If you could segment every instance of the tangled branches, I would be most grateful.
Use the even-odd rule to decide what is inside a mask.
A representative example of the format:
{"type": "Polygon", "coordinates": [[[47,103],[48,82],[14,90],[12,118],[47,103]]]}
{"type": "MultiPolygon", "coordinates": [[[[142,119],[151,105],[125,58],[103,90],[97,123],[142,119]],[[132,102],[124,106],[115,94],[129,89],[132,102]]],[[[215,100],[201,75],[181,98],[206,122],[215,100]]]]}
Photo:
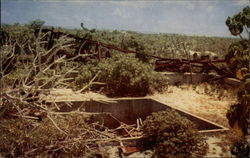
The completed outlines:
{"type": "MultiPolygon", "coordinates": [[[[47,105],[41,94],[48,95],[51,89],[59,87],[63,87],[72,88],[72,75],[79,66],[78,65],[72,66],[69,62],[82,55],[75,56],[72,58],[68,58],[60,52],[63,51],[71,46],[71,39],[64,37],[59,38],[54,46],[47,50],[43,47],[45,42],[41,40],[45,35],[39,34],[34,44],[25,43],[28,48],[28,52],[24,50],[24,46],[16,42],[1,47],[1,67],[2,65],[1,77],[0,126],[0,142],[6,142],[0,145],[1,156],[8,157],[24,157],[50,154],[54,157],[61,156],[66,156],[77,157],[82,156],[95,157],[100,151],[100,147],[98,141],[106,141],[114,138],[108,134],[105,135],[95,130],[92,124],[85,123],[88,115],[85,113],[70,113],[63,115],[56,113],[51,110],[53,107],[47,105]],[[18,52],[15,50],[18,46],[18,52]]],[[[79,90],[81,93],[93,83],[89,83],[79,90]]]]}

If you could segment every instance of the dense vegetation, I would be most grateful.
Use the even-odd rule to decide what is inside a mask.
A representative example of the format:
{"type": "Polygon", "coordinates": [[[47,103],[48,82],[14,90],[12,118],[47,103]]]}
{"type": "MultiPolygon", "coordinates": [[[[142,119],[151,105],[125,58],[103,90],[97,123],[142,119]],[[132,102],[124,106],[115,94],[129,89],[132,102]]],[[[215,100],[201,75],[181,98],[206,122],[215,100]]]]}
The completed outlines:
{"type": "Polygon", "coordinates": [[[129,95],[130,96],[138,96],[145,95],[151,93],[155,91],[160,91],[167,86],[167,82],[166,77],[154,71],[152,66],[146,63],[141,62],[135,57],[122,54],[117,54],[110,58],[98,63],[90,63],[81,67],[80,70],[80,74],[76,80],[79,85],[83,83],[87,82],[92,79],[95,75],[99,73],[96,79],[97,82],[105,83],[106,85],[104,90],[107,94],[119,96],[129,95]]]}
{"type": "MultiPolygon", "coordinates": [[[[157,34],[147,34],[129,31],[111,31],[107,30],[83,29],[73,29],[57,28],[53,28],[56,30],[76,35],[80,37],[85,37],[109,44],[112,44],[118,47],[126,49],[136,50],[142,50],[153,55],[158,55],[164,57],[178,57],[180,56],[185,57],[186,55],[184,52],[182,42],[188,50],[197,51],[203,53],[206,51],[210,51],[215,53],[222,57],[226,54],[228,46],[233,42],[237,41],[237,39],[217,37],[193,36],[182,35],[174,34],[165,34],[161,33],[157,34]]],[[[21,44],[25,44],[26,40],[30,40],[30,36],[33,36],[34,30],[28,28],[33,24],[27,25],[12,25],[2,24],[2,29],[7,32],[9,37],[13,40],[17,40],[21,44]]],[[[42,28],[50,28],[52,27],[45,26],[42,28]]]]}
{"type": "Polygon", "coordinates": [[[65,116],[55,115],[57,114],[51,114],[45,118],[41,121],[33,120],[33,119],[9,117],[10,118],[4,118],[3,119],[1,115],[0,124],[0,141],[5,143],[0,143],[0,151],[1,157],[67,157],[81,157],[85,156],[94,158],[101,155],[105,155],[106,153],[100,151],[95,143],[88,142],[89,140],[94,139],[101,139],[99,135],[94,133],[94,132],[90,125],[86,123],[87,117],[83,114],[76,114],[72,113],[65,116]],[[62,131],[59,131],[50,119],[56,120],[56,124],[60,127],[62,131]]]}
{"type": "Polygon", "coordinates": [[[231,33],[236,36],[240,35],[242,40],[236,43],[231,44],[228,50],[228,53],[226,57],[227,62],[228,66],[235,75],[236,76],[245,82],[243,86],[240,87],[238,94],[238,103],[231,105],[231,106],[227,113],[227,117],[229,121],[230,126],[234,128],[243,139],[238,142],[237,141],[232,149],[232,153],[238,157],[248,157],[250,152],[250,117],[249,119],[250,113],[250,67],[249,69],[250,51],[250,6],[246,6],[241,12],[237,14],[232,17],[228,17],[226,23],[231,33]],[[241,35],[244,29],[248,35],[248,39],[243,39],[241,35]]]}
{"type": "Polygon", "coordinates": [[[143,123],[143,130],[145,138],[145,145],[150,148],[153,148],[154,152],[154,157],[160,157],[158,158],[169,157],[199,157],[205,155],[208,147],[205,141],[205,139],[202,135],[198,133],[198,131],[193,123],[187,119],[181,116],[173,110],[167,110],[162,112],[154,113],[148,117],[143,123]]]}
{"type": "MultiPolygon", "coordinates": [[[[44,21],[36,20],[29,24],[23,25],[17,24],[11,25],[1,24],[1,50],[3,58],[1,59],[2,67],[1,75],[6,87],[10,86],[17,87],[24,83],[30,85],[35,83],[40,88],[53,88],[64,87],[71,88],[75,90],[81,90],[86,86],[92,90],[98,90],[98,87],[106,87],[102,90],[107,94],[122,96],[141,95],[145,95],[152,92],[152,90],[161,90],[166,84],[164,77],[157,73],[153,72],[153,66],[154,60],[146,57],[143,54],[174,58],[186,58],[186,54],[185,49],[191,51],[200,51],[201,54],[207,51],[212,51],[221,57],[225,55],[226,49],[232,41],[238,41],[236,39],[213,37],[200,37],[170,34],[145,34],[128,31],[113,31],[89,29],[82,27],[82,29],[76,29],[54,28],[55,30],[76,35],[82,37],[95,40],[109,44],[128,50],[133,50],[139,53],[135,55],[120,55],[116,50],[109,50],[112,56],[110,59],[99,62],[94,59],[90,60],[86,60],[87,54],[79,54],[77,49],[83,44],[75,39],[64,37],[52,39],[54,45],[49,47],[47,34],[37,32],[37,28],[45,28],[44,21]],[[51,62],[56,58],[53,56],[57,56],[56,64],[51,62]],[[72,47],[73,43],[80,46],[72,47]],[[113,80],[118,76],[119,80],[113,80]],[[27,82],[32,80],[36,82],[27,82]],[[51,77],[53,73],[54,78],[51,77]]],[[[91,47],[85,50],[90,54],[94,51],[91,47]]]]}
{"type": "MultiPolygon", "coordinates": [[[[237,39],[214,37],[201,37],[171,34],[146,34],[128,31],[113,31],[89,29],[82,27],[82,29],[76,29],[54,28],[56,30],[114,45],[121,48],[140,52],[134,55],[122,54],[116,51],[111,50],[112,57],[105,60],[98,61],[97,59],[87,54],[81,54],[71,45],[76,44],[78,49],[82,44],[75,39],[64,36],[53,39],[53,45],[49,47],[47,35],[36,30],[42,27],[46,28],[43,21],[36,20],[26,25],[15,24],[13,25],[1,24],[1,39],[0,44],[1,48],[1,92],[0,117],[1,131],[0,142],[7,142],[0,145],[1,155],[8,157],[25,157],[46,156],[49,154],[56,157],[64,155],[77,157],[84,156],[96,157],[96,146],[88,142],[91,135],[94,137],[98,136],[92,126],[83,121],[82,114],[57,114],[50,110],[50,108],[44,101],[39,98],[40,93],[46,94],[51,88],[70,88],[75,91],[82,92],[90,90],[101,92],[113,96],[142,96],[157,91],[161,91],[167,84],[165,77],[153,70],[153,60],[145,57],[144,54],[173,58],[186,58],[186,54],[185,49],[202,53],[209,51],[213,52],[220,57],[224,57],[231,43],[240,41],[237,39]]],[[[145,121],[144,132],[151,140],[149,142],[156,146],[155,153],[158,157],[167,156],[200,156],[204,154],[206,149],[203,138],[198,135],[192,123],[172,111],[160,113],[160,118],[156,113],[145,121]],[[169,130],[170,134],[176,135],[176,138],[170,138],[166,130],[169,130]],[[170,147],[171,151],[166,151],[164,147],[170,147]],[[170,143],[176,143],[181,147],[179,148],[170,143]],[[174,123],[174,129],[168,128],[174,123]],[[191,147],[196,149],[191,151],[191,147]]],[[[94,48],[86,48],[88,54],[92,54],[94,48]]],[[[230,57],[228,57],[230,63],[230,57]]]]}

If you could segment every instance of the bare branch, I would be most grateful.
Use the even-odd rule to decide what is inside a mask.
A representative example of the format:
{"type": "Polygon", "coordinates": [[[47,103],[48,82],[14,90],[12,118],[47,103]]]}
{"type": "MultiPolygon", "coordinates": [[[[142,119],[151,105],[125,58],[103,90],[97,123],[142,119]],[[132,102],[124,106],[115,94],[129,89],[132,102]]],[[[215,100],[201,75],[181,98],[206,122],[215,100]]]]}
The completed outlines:
{"type": "Polygon", "coordinates": [[[90,81],[90,82],[81,89],[77,91],[76,92],[80,93],[86,89],[90,86],[91,86],[94,81],[98,76],[100,73],[99,71],[90,81]]]}
{"type": "Polygon", "coordinates": [[[60,128],[59,127],[56,122],[52,119],[50,115],[47,115],[47,116],[58,130],[63,133],[67,135],[67,133],[60,128]]]}

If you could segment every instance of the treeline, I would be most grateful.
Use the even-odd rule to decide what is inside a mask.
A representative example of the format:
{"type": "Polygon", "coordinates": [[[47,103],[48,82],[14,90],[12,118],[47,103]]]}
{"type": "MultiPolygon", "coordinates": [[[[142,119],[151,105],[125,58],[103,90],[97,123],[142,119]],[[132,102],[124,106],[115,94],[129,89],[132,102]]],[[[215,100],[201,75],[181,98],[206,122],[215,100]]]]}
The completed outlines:
{"type": "MultiPolygon", "coordinates": [[[[158,34],[149,34],[130,31],[122,31],[114,30],[112,31],[108,30],[104,30],[88,29],[83,27],[82,29],[71,29],[56,27],[54,30],[76,35],[80,37],[86,37],[90,39],[96,40],[104,43],[111,44],[124,49],[135,50],[139,52],[147,53],[151,55],[159,55],[157,56],[176,58],[181,57],[185,57],[186,53],[185,54],[184,49],[202,53],[206,51],[214,52],[216,54],[220,57],[225,57],[227,50],[231,43],[238,41],[237,38],[211,37],[201,36],[191,36],[175,34],[160,33],[158,34]]],[[[1,24],[1,31],[7,34],[13,40],[18,40],[21,44],[31,39],[34,33],[34,25],[30,24],[23,25],[17,24],[10,25],[8,24],[1,24]]],[[[41,28],[53,28],[50,26],[44,26],[41,28]]]]}

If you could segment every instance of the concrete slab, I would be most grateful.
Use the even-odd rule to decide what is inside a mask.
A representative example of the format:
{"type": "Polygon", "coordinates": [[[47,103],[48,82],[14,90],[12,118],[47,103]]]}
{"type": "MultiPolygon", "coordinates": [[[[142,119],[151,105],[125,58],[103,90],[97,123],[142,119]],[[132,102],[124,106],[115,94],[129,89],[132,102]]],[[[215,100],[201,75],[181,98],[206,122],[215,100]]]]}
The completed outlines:
{"type": "Polygon", "coordinates": [[[206,82],[208,80],[213,78],[215,76],[213,75],[201,73],[184,73],[168,72],[163,72],[161,73],[168,77],[168,82],[170,85],[187,84],[196,84],[206,82]]]}
{"type": "MultiPolygon", "coordinates": [[[[206,82],[214,78],[217,78],[221,76],[215,74],[197,73],[186,73],[168,72],[162,72],[160,73],[168,77],[168,84],[171,85],[189,84],[197,84],[206,82]]],[[[225,79],[221,79],[225,84],[230,86],[232,87],[236,87],[240,86],[244,84],[245,83],[235,78],[223,78],[225,79]]]]}
{"type": "Polygon", "coordinates": [[[227,130],[227,128],[190,113],[180,109],[172,107],[163,103],[160,101],[152,99],[148,97],[143,98],[129,98],[115,99],[111,99],[110,102],[88,101],[75,101],[71,102],[69,107],[65,102],[57,102],[57,104],[60,108],[59,112],[67,112],[79,109],[81,111],[93,113],[111,113],[114,118],[118,120],[127,124],[135,124],[137,119],[140,118],[143,120],[148,116],[154,112],[163,111],[167,109],[173,109],[177,111],[181,115],[187,118],[196,124],[199,131],[202,132],[214,132],[223,130],[227,130]]]}

